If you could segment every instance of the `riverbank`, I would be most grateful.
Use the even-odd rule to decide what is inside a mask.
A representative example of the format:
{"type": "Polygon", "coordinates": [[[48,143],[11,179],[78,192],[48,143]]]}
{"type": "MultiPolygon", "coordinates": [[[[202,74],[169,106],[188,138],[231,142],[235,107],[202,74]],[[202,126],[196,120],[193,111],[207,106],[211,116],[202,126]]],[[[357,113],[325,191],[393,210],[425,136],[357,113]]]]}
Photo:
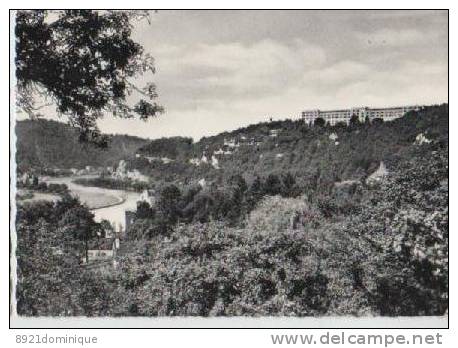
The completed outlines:
{"type": "Polygon", "coordinates": [[[125,200],[125,195],[123,190],[110,190],[102,188],[89,186],[84,186],[74,182],[78,180],[91,179],[95,177],[89,175],[85,176],[53,177],[46,177],[42,180],[47,183],[54,183],[65,184],[72,193],[78,196],[81,202],[86,205],[92,210],[105,208],[110,206],[122,204],[125,200]]]}
{"type": "Polygon", "coordinates": [[[88,206],[88,207],[94,214],[96,221],[107,220],[118,226],[125,227],[125,210],[135,210],[138,201],[140,197],[140,193],[131,191],[110,189],[106,188],[80,185],[74,182],[79,179],[92,179],[96,177],[95,175],[86,175],[84,176],[54,177],[49,177],[43,178],[43,181],[50,183],[64,183],[72,193],[79,197],[80,201],[88,206]]]}
{"type": "Polygon", "coordinates": [[[122,197],[118,197],[119,199],[119,201],[115,203],[104,205],[89,209],[92,210],[102,209],[115,206],[120,205],[126,202],[126,198],[122,197]]]}
{"type": "Polygon", "coordinates": [[[119,190],[137,192],[141,192],[144,190],[150,188],[146,182],[139,182],[128,179],[121,180],[110,177],[102,177],[98,176],[96,177],[82,177],[74,179],[73,182],[78,185],[90,187],[95,187],[113,190],[119,190]]]}

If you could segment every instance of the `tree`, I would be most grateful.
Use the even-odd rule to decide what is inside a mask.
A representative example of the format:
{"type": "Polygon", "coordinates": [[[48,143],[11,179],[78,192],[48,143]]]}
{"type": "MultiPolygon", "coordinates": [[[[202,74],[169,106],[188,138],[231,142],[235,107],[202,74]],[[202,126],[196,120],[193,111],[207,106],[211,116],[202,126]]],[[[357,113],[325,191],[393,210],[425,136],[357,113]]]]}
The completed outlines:
{"type": "Polygon", "coordinates": [[[338,123],[337,121],[334,125],[334,129],[340,129],[342,130],[346,128],[347,126],[346,122],[340,121],[338,123]]]}
{"type": "Polygon", "coordinates": [[[33,187],[37,187],[39,183],[38,176],[35,176],[34,174],[32,181],[32,185],[33,187]]]}
{"type": "Polygon", "coordinates": [[[90,239],[95,238],[99,229],[99,225],[93,220],[94,216],[86,207],[79,205],[68,210],[64,213],[59,223],[67,234],[71,235],[73,238],[84,242],[84,254],[87,263],[88,261],[88,243],[90,239]]]}
{"type": "MultiPolygon", "coordinates": [[[[92,280],[83,277],[86,270],[81,267],[81,253],[80,242],[75,238],[74,229],[75,224],[68,225],[69,220],[64,221],[65,212],[75,208],[71,201],[64,199],[65,204],[59,203],[43,202],[18,207],[18,216],[16,227],[18,240],[16,254],[18,263],[17,276],[17,310],[20,315],[48,316],[95,315],[96,312],[84,312],[83,308],[88,299],[79,297],[86,287],[93,287],[92,280]]],[[[102,297],[108,295],[108,290],[95,294],[102,297]]],[[[100,284],[100,277],[95,284],[100,284]]],[[[92,226],[97,227],[98,223],[92,226]]]]}
{"type": "Polygon", "coordinates": [[[161,191],[159,199],[157,204],[158,210],[162,215],[165,219],[168,224],[175,224],[178,220],[181,214],[180,209],[181,193],[178,187],[174,185],[171,185],[166,187],[161,191]]]}
{"type": "Polygon", "coordinates": [[[326,122],[323,118],[319,117],[314,120],[314,126],[323,127],[325,127],[326,123],[326,122]]]}
{"type": "Polygon", "coordinates": [[[372,120],[372,124],[375,125],[380,125],[384,123],[384,120],[381,118],[375,118],[372,120]]]}
{"type": "Polygon", "coordinates": [[[355,114],[353,114],[350,119],[349,121],[349,125],[354,127],[355,126],[359,125],[360,124],[359,117],[355,114]]]}
{"type": "Polygon", "coordinates": [[[78,294],[82,286],[79,282],[81,271],[79,264],[80,259],[78,254],[73,252],[59,252],[62,241],[59,237],[62,231],[54,225],[47,223],[43,218],[36,223],[21,223],[17,225],[18,245],[16,256],[18,261],[17,278],[17,310],[20,315],[46,316],[81,315],[79,303],[73,300],[78,294]]]}
{"type": "Polygon", "coordinates": [[[247,195],[247,203],[249,208],[253,208],[262,198],[264,194],[263,190],[263,186],[261,180],[257,175],[251,184],[247,195]]]}
{"type": "Polygon", "coordinates": [[[98,228],[99,234],[98,232],[99,237],[105,238],[106,237],[109,235],[113,235],[115,231],[114,226],[109,220],[103,219],[99,224],[99,230],[98,228]]]}
{"type": "Polygon", "coordinates": [[[247,185],[245,180],[242,175],[238,174],[236,174],[231,177],[229,181],[230,186],[232,186],[232,188],[241,191],[243,194],[247,189],[247,185]]]}
{"type": "Polygon", "coordinates": [[[190,208],[191,208],[188,212],[192,211],[193,219],[200,222],[207,222],[210,220],[210,216],[214,215],[215,209],[214,205],[215,205],[213,198],[209,195],[201,192],[197,195],[190,208]]]}
{"type": "Polygon", "coordinates": [[[132,21],[148,17],[148,13],[143,11],[109,11],[75,10],[56,11],[36,10],[17,11],[16,20],[16,70],[18,99],[18,107],[33,117],[39,115],[34,99],[38,94],[55,103],[58,114],[67,116],[70,123],[80,130],[80,140],[84,142],[92,142],[101,146],[107,146],[107,138],[100,134],[96,122],[105,112],[111,113],[115,116],[130,118],[137,114],[143,121],[153,117],[164,110],[153,101],[157,96],[155,85],[150,83],[142,87],[137,86],[131,81],[136,77],[147,72],[154,73],[153,58],[144,52],[143,47],[131,39],[132,21]],[[135,94],[140,100],[134,105],[127,104],[127,97],[135,94]]]}
{"type": "Polygon", "coordinates": [[[245,193],[247,189],[247,185],[245,179],[239,174],[238,174],[231,177],[230,182],[231,187],[232,185],[231,194],[230,205],[231,207],[228,214],[228,217],[231,223],[235,224],[243,214],[245,209],[244,208],[244,203],[245,193]]]}
{"type": "Polygon", "coordinates": [[[267,178],[264,184],[264,192],[268,195],[272,195],[272,196],[280,194],[282,189],[281,182],[277,175],[273,174],[270,174],[267,178]]]}
{"type": "Polygon", "coordinates": [[[145,201],[138,201],[137,203],[136,218],[141,219],[152,218],[153,216],[153,211],[149,203],[145,201]]]}
{"type": "Polygon", "coordinates": [[[282,190],[281,192],[283,197],[296,197],[300,192],[300,191],[296,183],[296,181],[293,175],[289,172],[288,172],[282,176],[282,190]]]}

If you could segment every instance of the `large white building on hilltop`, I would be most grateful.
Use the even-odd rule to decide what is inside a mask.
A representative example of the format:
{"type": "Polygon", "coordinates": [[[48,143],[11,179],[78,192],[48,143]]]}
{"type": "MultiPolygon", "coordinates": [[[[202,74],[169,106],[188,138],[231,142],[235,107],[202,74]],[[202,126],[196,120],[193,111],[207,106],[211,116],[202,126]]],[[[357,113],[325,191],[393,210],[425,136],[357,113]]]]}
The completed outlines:
{"type": "Polygon", "coordinates": [[[405,106],[381,108],[356,107],[348,109],[322,111],[318,109],[312,110],[307,110],[302,112],[302,118],[304,122],[310,125],[314,123],[317,118],[321,118],[331,125],[334,125],[341,122],[349,124],[350,119],[353,115],[357,116],[360,122],[364,122],[368,119],[371,120],[379,118],[385,121],[390,121],[403,116],[408,112],[414,110],[419,110],[420,106],[414,105],[416,106],[405,106]]]}

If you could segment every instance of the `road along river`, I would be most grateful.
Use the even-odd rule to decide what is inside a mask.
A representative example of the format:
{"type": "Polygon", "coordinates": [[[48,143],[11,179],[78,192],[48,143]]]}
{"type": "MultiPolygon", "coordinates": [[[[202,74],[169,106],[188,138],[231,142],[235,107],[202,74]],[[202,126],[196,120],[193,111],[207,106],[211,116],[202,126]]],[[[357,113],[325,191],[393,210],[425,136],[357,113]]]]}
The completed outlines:
{"type": "Polygon", "coordinates": [[[92,187],[80,185],[73,182],[75,180],[81,178],[94,178],[97,176],[87,176],[57,177],[47,177],[42,179],[47,183],[66,184],[69,189],[73,194],[77,195],[82,203],[86,204],[95,216],[95,220],[99,222],[103,219],[105,219],[115,224],[117,230],[120,225],[124,230],[125,224],[125,210],[135,210],[137,201],[139,200],[140,194],[136,192],[121,190],[108,189],[99,187],[92,187]]]}

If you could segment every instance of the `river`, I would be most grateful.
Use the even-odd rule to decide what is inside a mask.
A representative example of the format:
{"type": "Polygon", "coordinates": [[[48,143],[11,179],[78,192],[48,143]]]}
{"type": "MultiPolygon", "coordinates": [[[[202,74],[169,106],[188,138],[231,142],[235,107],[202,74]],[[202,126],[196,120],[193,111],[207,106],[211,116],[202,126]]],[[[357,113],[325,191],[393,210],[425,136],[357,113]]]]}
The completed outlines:
{"type": "Polygon", "coordinates": [[[120,225],[124,230],[125,226],[125,210],[135,210],[137,201],[139,200],[140,194],[136,192],[121,190],[116,190],[97,187],[92,187],[80,185],[73,182],[75,179],[84,178],[93,178],[97,177],[93,175],[91,176],[87,175],[85,176],[57,177],[46,177],[42,180],[48,183],[66,184],[70,191],[74,194],[78,196],[82,203],[86,204],[95,216],[95,220],[99,222],[103,219],[105,219],[115,224],[117,231],[120,225]]]}

